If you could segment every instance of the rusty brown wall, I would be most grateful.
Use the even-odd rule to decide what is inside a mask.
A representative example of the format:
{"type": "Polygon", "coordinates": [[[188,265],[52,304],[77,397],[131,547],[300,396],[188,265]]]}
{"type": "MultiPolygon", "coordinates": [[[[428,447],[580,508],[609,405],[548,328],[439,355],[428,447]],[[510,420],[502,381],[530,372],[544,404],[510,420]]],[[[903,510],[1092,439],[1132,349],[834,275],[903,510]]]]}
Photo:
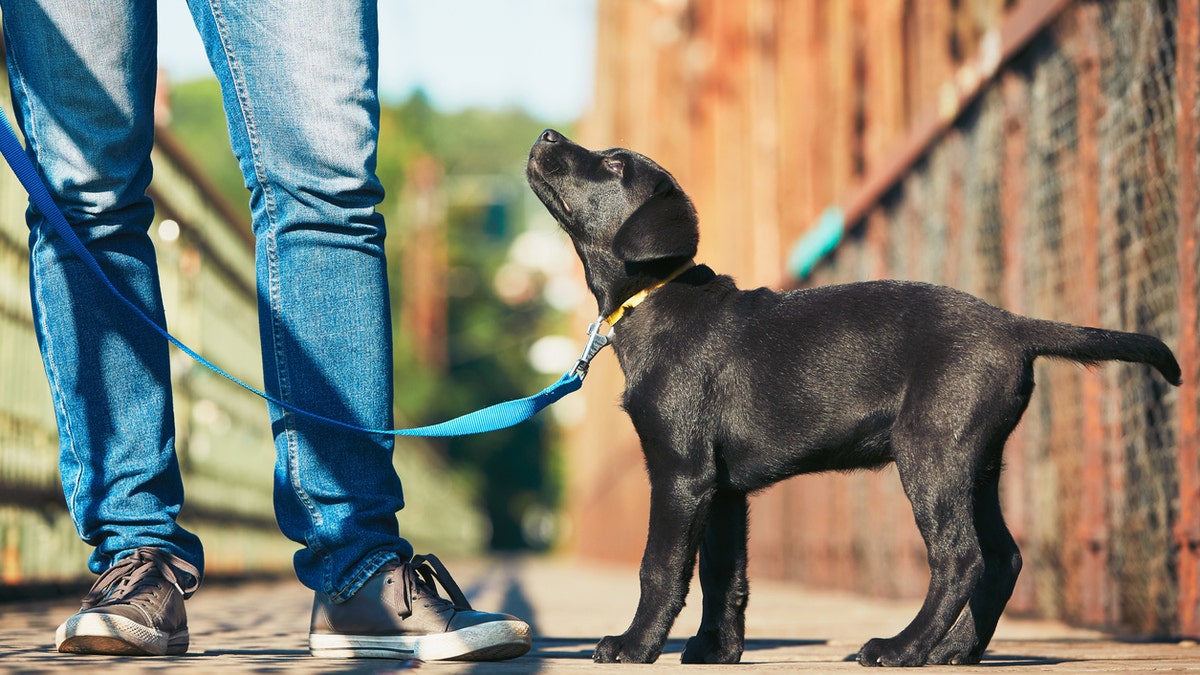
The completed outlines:
{"type": "MultiPolygon", "coordinates": [[[[1027,563],[1010,609],[1149,635],[1200,633],[1200,460],[1197,456],[1200,359],[1197,344],[1197,113],[1200,34],[1197,0],[1066,2],[977,0],[600,0],[596,101],[582,133],[585,145],[631,147],[654,157],[674,173],[700,209],[702,233],[700,260],[748,285],[794,286],[886,277],[918,279],[960,287],[1016,312],[1156,334],[1177,349],[1187,382],[1180,390],[1167,387],[1144,368],[1111,364],[1092,372],[1061,363],[1038,362],[1036,397],[1005,452],[1004,509],[1027,563]],[[852,206],[841,244],[802,281],[789,274],[785,261],[792,246],[830,205],[852,206]],[[964,67],[986,61],[1001,42],[1006,57],[994,76],[964,67]]],[[[794,478],[752,499],[751,574],[899,597],[923,596],[927,580],[924,550],[893,468],[881,472],[794,478]]],[[[622,380],[613,358],[600,358],[585,389],[587,420],[572,433],[569,502],[573,550],[597,558],[636,561],[645,542],[648,487],[634,433],[616,404],[622,380]]]]}

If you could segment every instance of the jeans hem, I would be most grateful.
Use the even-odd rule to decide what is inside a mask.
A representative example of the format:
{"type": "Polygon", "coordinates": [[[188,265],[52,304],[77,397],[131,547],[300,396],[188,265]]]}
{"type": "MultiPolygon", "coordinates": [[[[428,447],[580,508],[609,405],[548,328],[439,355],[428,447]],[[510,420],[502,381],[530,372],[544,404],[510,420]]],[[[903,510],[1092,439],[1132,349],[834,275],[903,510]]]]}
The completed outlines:
{"type": "Polygon", "coordinates": [[[354,572],[348,583],[335,593],[330,594],[330,600],[336,604],[344,602],[353,597],[381,568],[390,563],[401,559],[400,554],[394,551],[381,551],[367,557],[354,572]]]}

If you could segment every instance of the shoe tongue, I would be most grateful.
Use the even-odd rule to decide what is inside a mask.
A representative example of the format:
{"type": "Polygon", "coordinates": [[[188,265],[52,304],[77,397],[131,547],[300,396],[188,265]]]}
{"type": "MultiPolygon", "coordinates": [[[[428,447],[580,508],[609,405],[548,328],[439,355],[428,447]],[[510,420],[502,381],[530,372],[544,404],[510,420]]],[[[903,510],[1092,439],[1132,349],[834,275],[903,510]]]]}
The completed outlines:
{"type": "Polygon", "coordinates": [[[122,600],[132,592],[153,578],[162,578],[162,574],[152,565],[138,564],[134,561],[121,561],[99,578],[91,590],[83,600],[83,607],[88,608],[103,602],[110,602],[122,600]]]}
{"type": "Polygon", "coordinates": [[[175,586],[185,598],[194,593],[199,584],[199,572],[194,566],[171,554],[148,548],[141,548],[124,558],[102,573],[83,600],[83,608],[87,609],[101,602],[120,600],[148,581],[163,580],[175,586]],[[187,584],[180,583],[180,575],[187,584]]]}
{"type": "Polygon", "coordinates": [[[417,556],[412,560],[397,569],[404,582],[398,585],[396,592],[403,595],[395,605],[400,608],[402,617],[411,616],[415,611],[414,602],[419,602],[422,609],[447,616],[446,622],[458,611],[471,609],[470,605],[457,585],[440,564],[432,565],[422,556],[417,556]],[[448,599],[440,595],[438,588],[440,584],[451,597],[448,599]]]}
{"type": "Polygon", "coordinates": [[[406,563],[396,570],[402,582],[395,585],[396,600],[395,605],[400,611],[400,617],[405,618],[413,615],[415,602],[438,613],[454,609],[451,603],[437,593],[436,587],[425,579],[412,564],[406,563]]]}
{"type": "Polygon", "coordinates": [[[467,598],[444,565],[432,553],[421,556],[414,556],[413,563],[420,575],[427,583],[431,587],[438,583],[446,591],[453,606],[459,609],[468,610],[472,608],[467,598]]]}
{"type": "Polygon", "coordinates": [[[455,609],[454,603],[450,600],[441,596],[435,585],[418,576],[415,582],[416,586],[424,597],[430,608],[440,612],[442,611],[455,609]]]}

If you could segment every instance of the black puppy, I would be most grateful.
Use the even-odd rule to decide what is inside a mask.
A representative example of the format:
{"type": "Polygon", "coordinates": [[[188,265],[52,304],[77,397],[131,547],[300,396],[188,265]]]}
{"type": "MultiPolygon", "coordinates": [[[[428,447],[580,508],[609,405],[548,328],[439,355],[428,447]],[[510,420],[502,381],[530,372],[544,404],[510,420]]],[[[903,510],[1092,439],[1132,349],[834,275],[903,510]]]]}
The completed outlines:
{"type": "Polygon", "coordinates": [[[957,290],[921,283],[877,281],[779,293],[764,289],[740,291],[731,279],[693,262],[698,242],[698,221],[693,205],[670,174],[648,158],[623,148],[592,152],[547,129],[531,149],[527,172],[530,186],[570,236],[583,263],[587,283],[609,323],[620,321],[613,344],[627,383],[622,402],[641,440],[651,485],[649,536],[640,569],[641,599],[627,632],[601,639],[594,654],[595,661],[653,662],[684,602],[697,554],[704,600],[701,626],[681,657],[688,663],[732,663],[741,659],[748,588],[746,574],[747,494],[796,474],[878,467],[894,461],[928,550],[931,578],[925,602],[914,620],[895,637],[867,641],[857,656],[862,665],[909,666],[979,662],[1013,589],[1022,562],[1018,550],[1001,517],[998,489],[1003,445],[1031,399],[1034,357],[1053,356],[1089,364],[1110,360],[1148,363],[1177,385],[1181,371],[1169,348],[1153,337],[1019,317],[957,290]]]}

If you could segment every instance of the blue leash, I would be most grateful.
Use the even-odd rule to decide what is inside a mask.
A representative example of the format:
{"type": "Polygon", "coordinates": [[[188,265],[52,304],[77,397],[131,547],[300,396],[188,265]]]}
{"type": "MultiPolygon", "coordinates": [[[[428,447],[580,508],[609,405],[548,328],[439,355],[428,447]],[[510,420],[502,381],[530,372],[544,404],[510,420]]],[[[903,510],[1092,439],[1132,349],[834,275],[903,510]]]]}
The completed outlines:
{"type": "Polygon", "coordinates": [[[355,432],[399,436],[446,437],[484,433],[510,427],[529,419],[546,407],[581,387],[591,359],[608,341],[607,337],[599,334],[599,321],[589,328],[589,339],[583,355],[574,367],[548,388],[532,396],[500,403],[438,424],[399,430],[369,429],[330,418],[298,408],[251,386],[216,365],[184,344],[148,316],[116,288],[68,223],[41,179],[32,160],[26,153],[5,114],[0,109],[3,131],[0,135],[0,151],[29,195],[30,200],[77,256],[118,299],[160,335],[197,362],[246,390],[293,413],[355,432]]]}

